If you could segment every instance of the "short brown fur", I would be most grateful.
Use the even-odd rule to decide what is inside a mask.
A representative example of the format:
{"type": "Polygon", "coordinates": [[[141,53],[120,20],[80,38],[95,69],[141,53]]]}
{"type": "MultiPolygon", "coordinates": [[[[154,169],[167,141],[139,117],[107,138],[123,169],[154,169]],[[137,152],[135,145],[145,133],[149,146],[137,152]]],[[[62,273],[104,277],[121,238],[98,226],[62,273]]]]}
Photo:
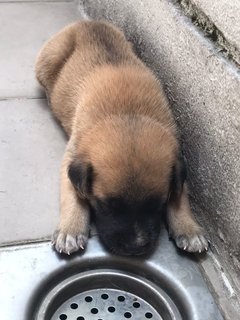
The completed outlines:
{"type": "MultiPolygon", "coordinates": [[[[69,141],[63,161],[61,173],[61,218],[59,226],[54,238],[56,249],[60,252],[70,253],[84,247],[88,237],[89,215],[88,202],[92,201],[94,197],[103,198],[107,196],[127,196],[131,198],[143,198],[151,194],[157,195],[166,200],[169,196],[169,188],[171,181],[171,171],[177,162],[179,151],[176,127],[167,100],[160,83],[146,66],[137,58],[132,49],[132,45],[128,42],[122,32],[112,25],[105,22],[78,22],[67,27],[47,42],[39,54],[36,65],[36,75],[38,80],[46,90],[53,112],[62,125],[69,137],[69,141]],[[95,174],[91,194],[76,191],[68,176],[68,169],[73,161],[87,164],[92,163],[95,174]]],[[[186,181],[178,199],[170,200],[168,206],[168,222],[170,231],[178,246],[189,251],[203,251],[207,246],[201,227],[197,224],[191,212],[188,201],[186,181]]]]}

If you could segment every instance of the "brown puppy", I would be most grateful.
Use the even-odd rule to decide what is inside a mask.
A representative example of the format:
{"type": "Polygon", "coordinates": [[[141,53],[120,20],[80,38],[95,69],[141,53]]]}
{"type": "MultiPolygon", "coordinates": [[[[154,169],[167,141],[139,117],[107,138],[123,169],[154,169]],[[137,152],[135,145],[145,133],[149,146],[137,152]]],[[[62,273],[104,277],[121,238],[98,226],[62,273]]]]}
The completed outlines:
{"type": "Polygon", "coordinates": [[[116,253],[130,255],[144,254],[152,247],[158,236],[162,215],[166,210],[170,235],[174,238],[178,247],[191,252],[200,252],[206,250],[208,245],[201,228],[195,220],[191,212],[187,195],[186,172],[179,148],[175,124],[165,95],[160,84],[149,69],[135,56],[131,45],[117,28],[105,22],[81,22],[70,25],[47,42],[38,56],[36,67],[36,75],[41,85],[45,88],[51,104],[53,112],[68,134],[69,140],[61,169],[61,217],[59,226],[54,235],[54,243],[57,251],[69,254],[82,248],[86,245],[89,229],[89,220],[90,210],[94,214],[100,237],[107,248],[116,253]]]}

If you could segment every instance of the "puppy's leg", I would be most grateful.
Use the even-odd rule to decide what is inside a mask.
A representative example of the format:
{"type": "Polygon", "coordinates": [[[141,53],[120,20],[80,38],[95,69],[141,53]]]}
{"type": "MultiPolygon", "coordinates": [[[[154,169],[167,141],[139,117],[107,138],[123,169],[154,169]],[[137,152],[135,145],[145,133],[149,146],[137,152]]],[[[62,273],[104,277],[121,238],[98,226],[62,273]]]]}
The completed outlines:
{"type": "Polygon", "coordinates": [[[208,242],[205,237],[203,230],[199,224],[196,221],[191,211],[187,193],[186,181],[183,186],[182,191],[178,199],[171,200],[168,206],[167,219],[169,230],[170,236],[174,239],[176,243],[179,248],[191,252],[202,252],[208,249],[208,242]]]}
{"type": "Polygon", "coordinates": [[[71,159],[71,153],[67,149],[63,162],[61,172],[61,213],[60,222],[58,228],[55,232],[53,236],[53,244],[58,252],[62,252],[70,254],[80,249],[84,249],[87,242],[89,231],[89,208],[86,202],[78,197],[72,184],[68,176],[68,169],[71,159]]]}

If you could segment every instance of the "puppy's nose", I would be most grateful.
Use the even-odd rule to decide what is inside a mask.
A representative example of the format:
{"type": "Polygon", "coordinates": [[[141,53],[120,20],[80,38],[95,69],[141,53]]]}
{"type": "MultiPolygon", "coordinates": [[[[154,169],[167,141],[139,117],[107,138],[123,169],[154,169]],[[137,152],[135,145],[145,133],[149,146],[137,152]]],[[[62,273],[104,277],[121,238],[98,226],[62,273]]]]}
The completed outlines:
{"type": "Polygon", "coordinates": [[[124,247],[124,251],[126,255],[141,255],[146,254],[147,251],[149,247],[149,242],[145,241],[146,242],[142,242],[142,245],[137,245],[134,243],[129,244],[125,246],[124,247]]]}
{"type": "Polygon", "coordinates": [[[140,229],[136,224],[135,227],[135,234],[136,234],[135,238],[134,243],[136,246],[141,246],[139,247],[145,246],[148,242],[148,240],[145,233],[141,230],[140,229]]]}
{"type": "Polygon", "coordinates": [[[149,241],[146,238],[142,233],[138,233],[136,237],[134,243],[137,247],[143,247],[147,245],[149,241]]]}

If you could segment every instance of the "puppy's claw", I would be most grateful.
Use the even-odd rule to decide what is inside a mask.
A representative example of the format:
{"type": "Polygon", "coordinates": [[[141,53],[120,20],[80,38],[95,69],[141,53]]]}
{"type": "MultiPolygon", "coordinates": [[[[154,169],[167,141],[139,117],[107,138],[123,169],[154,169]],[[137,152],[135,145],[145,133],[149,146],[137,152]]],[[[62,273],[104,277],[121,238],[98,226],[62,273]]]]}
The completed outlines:
{"type": "Polygon", "coordinates": [[[55,232],[53,236],[54,245],[57,252],[58,251],[60,253],[64,253],[70,255],[70,254],[79,250],[84,250],[84,248],[87,242],[87,237],[81,234],[77,235],[78,236],[73,236],[69,234],[66,234],[62,232],[55,232]]]}
{"type": "Polygon", "coordinates": [[[176,243],[179,248],[189,252],[195,252],[200,253],[208,250],[208,243],[204,235],[200,234],[194,234],[190,236],[186,235],[181,235],[175,238],[176,243]]]}

